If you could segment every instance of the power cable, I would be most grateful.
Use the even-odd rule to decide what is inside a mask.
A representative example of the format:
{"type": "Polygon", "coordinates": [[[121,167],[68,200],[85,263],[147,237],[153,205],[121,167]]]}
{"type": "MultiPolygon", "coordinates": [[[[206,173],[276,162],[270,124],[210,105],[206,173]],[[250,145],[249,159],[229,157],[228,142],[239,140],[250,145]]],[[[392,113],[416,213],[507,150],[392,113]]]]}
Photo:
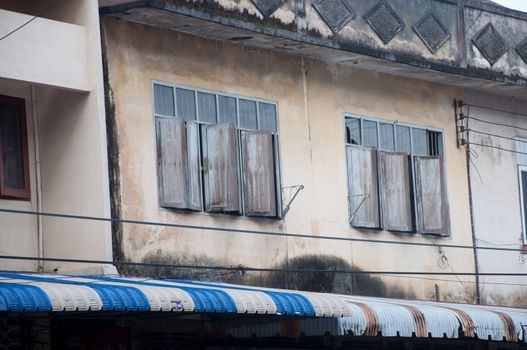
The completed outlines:
{"type": "Polygon", "coordinates": [[[81,220],[108,222],[149,226],[179,228],[217,232],[231,232],[244,234],[285,237],[342,241],[381,244],[403,245],[441,248],[470,249],[515,252],[523,252],[523,249],[500,247],[476,247],[464,245],[431,243],[398,241],[371,239],[318,235],[316,236],[298,233],[273,232],[254,230],[249,230],[221,227],[215,227],[194,225],[167,223],[148,221],[134,220],[77,215],[43,212],[21,210],[0,208],[0,213],[6,213],[41,216],[81,220]]]}
{"type": "Polygon", "coordinates": [[[57,0],[35,16],[10,32],[0,38],[0,42],[1,41],[18,31],[29,24],[36,19],[40,17],[46,13],[51,9],[57,5],[61,0],[57,0]]]}
{"type": "Polygon", "coordinates": [[[504,136],[476,130],[472,129],[467,129],[468,132],[478,134],[494,137],[509,140],[522,143],[527,143],[527,140],[522,140],[522,139],[504,136]]]}
{"type": "Polygon", "coordinates": [[[527,114],[517,112],[513,112],[501,109],[484,106],[478,105],[476,104],[464,103],[462,104],[471,107],[483,109],[492,111],[504,113],[518,116],[522,116],[527,117],[527,114]]]}
{"type": "Polygon", "coordinates": [[[415,275],[448,276],[487,276],[508,277],[517,276],[527,277],[527,273],[495,272],[476,273],[474,272],[458,272],[454,273],[450,272],[408,271],[375,271],[362,270],[350,271],[349,269],[343,270],[333,269],[335,270],[323,269],[284,269],[260,268],[241,266],[210,266],[177,264],[146,263],[134,262],[127,262],[100,260],[77,259],[55,258],[47,258],[24,256],[9,256],[1,255],[0,259],[15,260],[37,261],[60,262],[107,265],[128,266],[134,266],[154,268],[192,269],[200,270],[220,270],[237,271],[242,273],[249,272],[271,272],[294,273],[331,273],[363,275],[367,274],[378,275],[415,275]]]}
{"type": "MultiPolygon", "coordinates": [[[[413,276],[398,275],[384,274],[378,274],[378,276],[386,277],[391,278],[398,278],[411,279],[431,281],[453,283],[458,283],[460,282],[470,284],[475,284],[475,281],[459,280],[436,278],[413,276]]],[[[480,282],[480,284],[493,285],[520,286],[527,286],[527,284],[519,283],[493,282],[480,282]]],[[[74,277],[87,279],[91,279],[90,276],[81,276],[59,275],[53,275],[53,278],[59,280],[68,280],[74,277]]],[[[157,279],[158,280],[162,280],[171,279],[173,278],[165,278],[161,277],[157,278],[145,277],[141,278],[133,277],[139,281],[145,282],[157,279]]],[[[7,278],[1,277],[0,282],[11,282],[18,281],[21,279],[13,278],[7,278]]],[[[9,273],[28,274],[28,271],[9,271],[9,273]]],[[[104,280],[94,280],[90,283],[104,283],[104,280]]],[[[348,271],[347,274],[352,274],[352,271],[348,271]]],[[[32,283],[28,280],[28,284],[32,283]]],[[[127,277],[125,274],[123,277],[127,277]]]]}
{"type": "Polygon", "coordinates": [[[493,125],[498,126],[507,127],[525,131],[527,131],[527,128],[524,128],[508,124],[493,122],[481,119],[476,117],[468,116],[468,118],[479,122],[493,125]]]}
{"type": "Polygon", "coordinates": [[[502,148],[497,146],[480,144],[481,143],[468,142],[468,144],[486,148],[490,148],[495,149],[506,152],[518,154],[527,155],[527,152],[522,152],[505,148],[502,148]]]}
{"type": "MultiPolygon", "coordinates": [[[[385,275],[379,274],[379,276],[388,277],[398,278],[411,279],[423,280],[441,282],[456,283],[460,282],[468,284],[476,284],[476,281],[460,280],[445,279],[435,278],[419,277],[415,276],[393,275],[385,275]]],[[[526,286],[527,288],[527,284],[517,283],[494,282],[489,282],[481,281],[478,283],[485,285],[495,285],[518,286],[526,286]]]]}

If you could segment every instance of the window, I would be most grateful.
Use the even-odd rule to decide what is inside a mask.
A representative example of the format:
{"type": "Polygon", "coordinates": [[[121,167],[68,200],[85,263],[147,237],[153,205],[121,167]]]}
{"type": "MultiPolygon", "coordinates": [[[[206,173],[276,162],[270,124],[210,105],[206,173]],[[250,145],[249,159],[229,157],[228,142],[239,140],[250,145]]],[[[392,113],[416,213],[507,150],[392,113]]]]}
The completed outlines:
{"type": "Polygon", "coordinates": [[[527,229],[526,231],[527,225],[527,170],[527,166],[518,166],[519,173],[518,171],[519,178],[520,190],[520,204],[522,217],[523,239],[524,243],[527,242],[527,229]]]}
{"type": "Polygon", "coordinates": [[[385,121],[350,116],[345,118],[346,140],[346,153],[348,172],[348,194],[351,225],[355,227],[404,232],[415,232],[426,234],[449,235],[450,227],[444,175],[443,152],[443,136],[441,132],[420,127],[385,121]]]}
{"type": "Polygon", "coordinates": [[[256,217],[278,218],[281,214],[278,157],[277,107],[275,103],[252,98],[233,96],[154,82],[153,88],[156,128],[159,198],[161,207],[256,217]]]}
{"type": "Polygon", "coordinates": [[[527,244],[527,204],[527,139],[520,137],[515,137],[515,147],[517,152],[516,156],[516,160],[518,167],[519,188],[520,192],[520,203],[522,223],[522,237],[524,244],[527,244]]]}
{"type": "Polygon", "coordinates": [[[30,200],[28,160],[27,134],[26,127],[25,101],[22,99],[4,96],[0,96],[0,198],[30,200]]]}

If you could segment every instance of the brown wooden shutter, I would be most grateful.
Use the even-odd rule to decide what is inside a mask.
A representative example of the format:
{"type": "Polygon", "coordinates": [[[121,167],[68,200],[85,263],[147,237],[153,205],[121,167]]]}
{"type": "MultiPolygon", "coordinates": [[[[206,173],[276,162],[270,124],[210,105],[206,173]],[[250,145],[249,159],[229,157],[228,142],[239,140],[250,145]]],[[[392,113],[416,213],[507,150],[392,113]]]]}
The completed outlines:
{"type": "Polygon", "coordinates": [[[226,124],[212,125],[204,127],[203,144],[203,154],[205,197],[205,210],[211,212],[240,212],[239,178],[237,150],[236,129],[234,124],[226,124]]]}
{"type": "Polygon", "coordinates": [[[186,122],[181,118],[157,118],[156,121],[158,168],[159,199],[161,207],[180,209],[201,210],[201,178],[200,173],[198,127],[195,122],[186,122]]]}
{"type": "Polygon", "coordinates": [[[199,125],[195,122],[187,122],[186,130],[187,132],[188,177],[187,186],[187,208],[198,211],[202,210],[201,180],[201,170],[199,154],[199,125]]]}
{"type": "Polygon", "coordinates": [[[377,164],[376,150],[374,148],[354,146],[347,146],[348,179],[349,197],[351,221],[352,226],[370,228],[380,228],[378,189],[377,164]]]}
{"type": "Polygon", "coordinates": [[[413,231],[413,222],[411,194],[411,183],[409,165],[409,156],[405,153],[380,152],[380,191],[382,207],[383,228],[386,230],[408,232],[413,231]]]}
{"type": "Polygon", "coordinates": [[[444,168],[442,158],[438,156],[414,156],[415,172],[416,196],[418,230],[420,233],[429,234],[450,235],[450,222],[444,174],[444,168]]]}
{"type": "Polygon", "coordinates": [[[276,217],[276,191],[273,140],[273,136],[271,132],[242,132],[242,151],[244,194],[244,202],[245,214],[248,216],[255,216],[276,217]]]}
{"type": "Polygon", "coordinates": [[[182,209],[186,208],[186,184],[188,171],[186,131],[185,120],[178,118],[156,118],[157,147],[158,181],[160,206],[165,207],[182,209]]]}

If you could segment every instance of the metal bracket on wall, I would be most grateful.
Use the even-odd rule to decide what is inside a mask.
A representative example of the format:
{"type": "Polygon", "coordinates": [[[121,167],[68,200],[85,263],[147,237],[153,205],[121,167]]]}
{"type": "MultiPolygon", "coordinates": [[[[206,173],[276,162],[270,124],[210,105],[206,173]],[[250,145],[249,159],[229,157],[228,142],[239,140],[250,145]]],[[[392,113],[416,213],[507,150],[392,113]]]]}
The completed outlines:
{"type": "Polygon", "coordinates": [[[289,211],[293,202],[301,191],[305,188],[304,185],[293,185],[295,186],[291,186],[283,187],[281,188],[282,192],[282,218],[285,218],[286,215],[289,211]],[[284,194],[285,190],[288,190],[289,194],[288,196],[289,200],[286,199],[284,194]]]}
{"type": "Polygon", "coordinates": [[[468,121],[468,110],[466,114],[463,109],[465,105],[463,101],[454,99],[455,124],[456,126],[456,140],[457,148],[467,145],[468,141],[468,129],[467,125],[468,121]]]}

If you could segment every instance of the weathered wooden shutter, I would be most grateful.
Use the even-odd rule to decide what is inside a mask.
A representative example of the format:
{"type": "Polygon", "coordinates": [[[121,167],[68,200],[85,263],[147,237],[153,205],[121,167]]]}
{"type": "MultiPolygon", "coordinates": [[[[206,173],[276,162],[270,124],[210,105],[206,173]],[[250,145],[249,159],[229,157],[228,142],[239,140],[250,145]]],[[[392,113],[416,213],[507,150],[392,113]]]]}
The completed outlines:
{"type": "Polygon", "coordinates": [[[385,230],[410,232],[413,231],[413,222],[411,194],[411,184],[409,164],[409,156],[405,153],[380,152],[380,189],[383,224],[385,230]]]}
{"type": "Polygon", "coordinates": [[[186,181],[188,172],[186,126],[184,120],[179,118],[156,118],[157,148],[159,199],[161,207],[177,208],[182,209],[186,208],[186,181]]]}
{"type": "Polygon", "coordinates": [[[273,136],[271,132],[261,132],[242,132],[242,154],[244,193],[244,207],[246,216],[255,216],[276,217],[276,190],[273,142],[273,136]]]}
{"type": "Polygon", "coordinates": [[[240,212],[239,177],[237,151],[236,129],[233,123],[226,124],[212,125],[204,127],[203,144],[204,179],[205,191],[205,210],[211,212],[240,212]]]}
{"type": "Polygon", "coordinates": [[[201,210],[201,191],[200,174],[199,153],[198,128],[196,122],[185,122],[185,120],[180,118],[157,118],[156,123],[158,167],[159,199],[161,207],[181,209],[201,210]]]}
{"type": "Polygon", "coordinates": [[[198,211],[202,210],[201,178],[201,170],[199,154],[199,125],[195,122],[187,122],[186,128],[187,134],[187,150],[188,168],[187,187],[187,205],[188,209],[196,210],[198,211]]]}
{"type": "Polygon", "coordinates": [[[418,230],[420,233],[429,234],[450,235],[450,222],[444,175],[444,168],[442,158],[438,156],[414,156],[415,172],[416,196],[418,230]]]}
{"type": "Polygon", "coordinates": [[[354,146],[347,146],[348,179],[349,197],[351,221],[352,226],[370,228],[380,228],[378,189],[377,164],[376,150],[374,148],[354,146]]]}

